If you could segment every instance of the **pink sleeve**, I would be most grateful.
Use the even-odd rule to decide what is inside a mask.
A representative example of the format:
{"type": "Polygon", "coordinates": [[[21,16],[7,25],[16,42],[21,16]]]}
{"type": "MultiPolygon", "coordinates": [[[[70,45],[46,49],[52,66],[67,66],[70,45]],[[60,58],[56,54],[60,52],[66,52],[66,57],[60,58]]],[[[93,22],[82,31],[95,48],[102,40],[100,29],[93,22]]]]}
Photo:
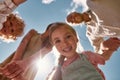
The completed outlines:
{"type": "Polygon", "coordinates": [[[88,57],[89,61],[93,64],[97,64],[95,65],[100,64],[104,65],[105,64],[105,60],[104,57],[103,57],[96,53],[94,53],[90,51],[86,51],[82,53],[84,54],[88,57]]]}

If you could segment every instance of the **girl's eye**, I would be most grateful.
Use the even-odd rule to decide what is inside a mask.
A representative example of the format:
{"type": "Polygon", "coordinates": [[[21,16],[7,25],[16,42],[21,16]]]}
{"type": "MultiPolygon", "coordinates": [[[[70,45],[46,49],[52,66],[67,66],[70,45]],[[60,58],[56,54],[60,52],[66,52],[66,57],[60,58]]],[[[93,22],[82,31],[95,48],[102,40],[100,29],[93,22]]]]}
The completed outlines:
{"type": "Polygon", "coordinates": [[[57,40],[54,42],[55,44],[60,43],[60,40],[57,40]]]}
{"type": "Polygon", "coordinates": [[[67,35],[66,38],[67,39],[71,38],[72,36],[71,35],[67,35]]]}

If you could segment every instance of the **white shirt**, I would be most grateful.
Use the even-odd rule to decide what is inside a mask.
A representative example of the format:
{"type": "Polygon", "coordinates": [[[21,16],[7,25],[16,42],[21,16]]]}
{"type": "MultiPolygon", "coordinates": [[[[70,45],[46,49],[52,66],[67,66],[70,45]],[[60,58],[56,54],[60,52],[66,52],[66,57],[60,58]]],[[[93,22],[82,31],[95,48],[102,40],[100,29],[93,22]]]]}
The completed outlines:
{"type": "Polygon", "coordinates": [[[108,26],[115,27],[119,27],[120,29],[120,0],[87,0],[87,4],[89,8],[97,14],[101,21],[102,19],[103,21],[103,23],[101,24],[108,26]]]}
{"type": "Polygon", "coordinates": [[[91,22],[87,24],[87,32],[86,34],[88,38],[93,46],[95,51],[98,52],[100,45],[101,42],[105,40],[102,38],[107,37],[116,37],[120,38],[120,7],[119,9],[120,5],[119,7],[120,3],[120,0],[114,0],[116,1],[112,0],[87,0],[87,4],[90,10],[91,10],[95,12],[99,18],[100,22],[97,22],[95,18],[96,17],[92,17],[92,21],[91,22]],[[101,24],[98,24],[99,23],[101,24]]]}
{"type": "Polygon", "coordinates": [[[120,26],[113,26],[105,25],[101,23],[98,17],[100,16],[98,16],[92,11],[91,13],[91,10],[88,14],[90,15],[92,20],[91,21],[86,23],[87,25],[86,35],[91,43],[91,44],[94,48],[95,52],[98,52],[99,51],[100,43],[104,41],[104,37],[120,37],[120,26]]]}
{"type": "Polygon", "coordinates": [[[6,20],[6,16],[8,16],[17,6],[11,1],[13,0],[3,0],[5,1],[0,1],[0,31],[2,29],[3,25],[3,24],[6,20]]]}

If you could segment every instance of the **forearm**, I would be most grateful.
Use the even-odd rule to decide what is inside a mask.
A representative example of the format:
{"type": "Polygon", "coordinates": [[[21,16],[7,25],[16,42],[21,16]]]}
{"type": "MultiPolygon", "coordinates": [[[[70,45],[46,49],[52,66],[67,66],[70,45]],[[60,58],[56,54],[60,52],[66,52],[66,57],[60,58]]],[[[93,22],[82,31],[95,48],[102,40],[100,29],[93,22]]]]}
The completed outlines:
{"type": "Polygon", "coordinates": [[[92,44],[93,47],[95,52],[99,53],[101,41],[102,42],[105,40],[102,38],[97,38],[99,39],[92,40],[91,44],[92,44]]]}
{"type": "Polygon", "coordinates": [[[26,67],[33,65],[37,65],[36,64],[41,58],[42,60],[40,52],[36,52],[35,54],[31,55],[31,56],[26,58],[22,60],[23,64],[25,64],[26,67]]]}
{"type": "Polygon", "coordinates": [[[52,47],[48,48],[45,47],[41,49],[37,52],[31,56],[24,59],[24,62],[29,66],[35,64],[37,63],[35,62],[37,62],[41,59],[52,50],[52,47]]]}
{"type": "Polygon", "coordinates": [[[13,60],[17,60],[21,59],[21,58],[25,51],[27,46],[28,45],[30,40],[33,35],[37,33],[35,30],[30,30],[32,31],[29,31],[27,35],[24,37],[16,51],[15,56],[14,54],[13,60]]]}
{"type": "Polygon", "coordinates": [[[88,34],[85,35],[88,37],[88,38],[91,44],[91,45],[94,49],[94,51],[98,53],[99,51],[101,42],[103,42],[105,40],[101,37],[94,37],[94,35],[88,33],[88,34]]]}

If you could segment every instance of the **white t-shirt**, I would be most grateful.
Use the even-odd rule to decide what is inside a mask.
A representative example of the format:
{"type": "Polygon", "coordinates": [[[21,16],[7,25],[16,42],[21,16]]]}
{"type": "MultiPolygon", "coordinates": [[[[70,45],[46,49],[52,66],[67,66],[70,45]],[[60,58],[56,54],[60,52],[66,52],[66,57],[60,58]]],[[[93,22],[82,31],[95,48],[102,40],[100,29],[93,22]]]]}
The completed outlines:
{"type": "Polygon", "coordinates": [[[3,25],[3,24],[6,20],[6,16],[8,16],[17,6],[11,1],[13,0],[3,0],[5,1],[0,1],[0,31],[2,29],[3,25]]]}
{"type": "Polygon", "coordinates": [[[102,24],[107,26],[118,27],[120,28],[120,0],[87,0],[87,4],[89,8],[97,14],[101,21],[102,20],[103,20],[102,24]]]}
{"type": "Polygon", "coordinates": [[[116,1],[112,0],[87,0],[87,4],[90,9],[91,10],[95,12],[99,18],[100,22],[100,24],[98,25],[95,24],[97,23],[95,17],[92,17],[92,21],[88,24],[87,25],[87,32],[86,34],[94,48],[95,51],[98,52],[100,45],[101,42],[105,40],[102,38],[107,37],[116,37],[120,38],[120,10],[119,6],[120,4],[120,0],[114,0],[116,1]]]}

